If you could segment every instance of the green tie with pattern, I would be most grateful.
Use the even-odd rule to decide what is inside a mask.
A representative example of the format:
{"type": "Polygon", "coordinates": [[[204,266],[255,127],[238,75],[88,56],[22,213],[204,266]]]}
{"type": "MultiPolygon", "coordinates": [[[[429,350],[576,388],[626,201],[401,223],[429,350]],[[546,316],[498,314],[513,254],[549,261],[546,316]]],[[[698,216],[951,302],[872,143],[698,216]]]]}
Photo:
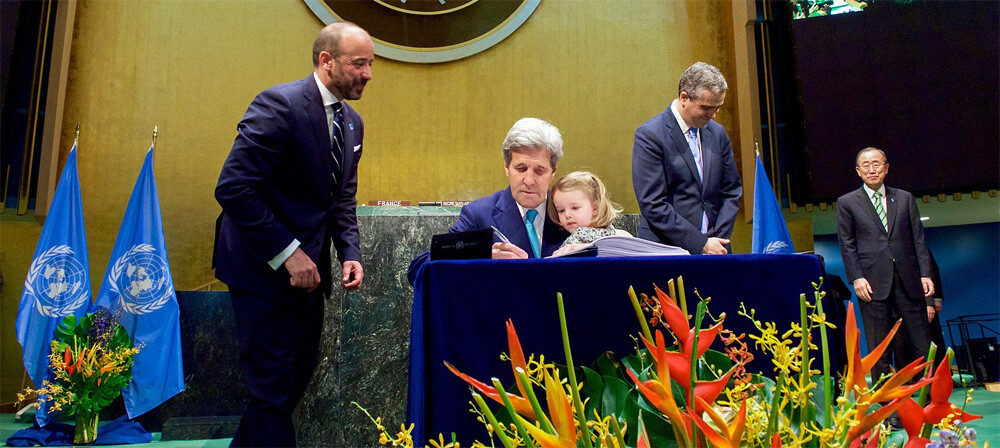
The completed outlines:
{"type": "Polygon", "coordinates": [[[882,195],[880,192],[876,191],[873,196],[875,209],[880,220],[884,228],[887,230],[887,226],[886,211],[881,199],[882,195]]]}

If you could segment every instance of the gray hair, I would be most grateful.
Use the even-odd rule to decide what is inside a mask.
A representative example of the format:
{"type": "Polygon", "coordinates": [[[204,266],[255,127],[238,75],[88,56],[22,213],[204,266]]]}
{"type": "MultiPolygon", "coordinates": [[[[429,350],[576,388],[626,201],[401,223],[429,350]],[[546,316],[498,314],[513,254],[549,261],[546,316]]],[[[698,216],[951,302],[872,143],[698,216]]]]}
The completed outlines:
{"type": "Polygon", "coordinates": [[[879,152],[882,156],[886,164],[888,163],[886,152],[876,147],[866,147],[858,152],[856,156],[856,166],[858,166],[858,161],[862,155],[868,152],[873,152],[871,151],[879,152]]]}
{"type": "Polygon", "coordinates": [[[509,165],[511,161],[513,152],[519,152],[524,149],[543,148],[549,152],[551,169],[555,170],[562,155],[563,140],[559,131],[555,126],[541,119],[528,117],[518,120],[508,132],[503,143],[502,149],[505,165],[509,165]]]}
{"type": "Polygon", "coordinates": [[[691,99],[699,99],[702,89],[707,89],[714,94],[718,95],[724,93],[729,89],[726,81],[719,69],[712,65],[701,62],[697,62],[685,70],[680,79],[678,89],[678,97],[681,92],[686,92],[691,99]]]}
{"type": "Polygon", "coordinates": [[[361,29],[359,26],[351,22],[343,21],[338,21],[324,27],[318,34],[313,46],[312,57],[314,67],[318,67],[320,52],[324,51],[329,52],[334,59],[340,57],[340,43],[344,31],[349,28],[354,28],[361,29]]]}

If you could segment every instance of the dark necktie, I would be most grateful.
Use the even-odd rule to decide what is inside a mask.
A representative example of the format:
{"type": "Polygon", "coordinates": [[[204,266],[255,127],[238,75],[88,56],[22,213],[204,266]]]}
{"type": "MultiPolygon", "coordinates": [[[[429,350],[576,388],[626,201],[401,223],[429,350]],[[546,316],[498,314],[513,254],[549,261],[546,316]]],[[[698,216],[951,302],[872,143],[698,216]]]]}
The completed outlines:
{"type": "Polygon", "coordinates": [[[332,130],[333,138],[331,149],[331,153],[334,163],[334,169],[332,174],[334,185],[339,182],[342,171],[341,165],[343,158],[344,139],[342,130],[343,126],[343,105],[339,102],[334,102],[332,106],[334,117],[332,130]]]}

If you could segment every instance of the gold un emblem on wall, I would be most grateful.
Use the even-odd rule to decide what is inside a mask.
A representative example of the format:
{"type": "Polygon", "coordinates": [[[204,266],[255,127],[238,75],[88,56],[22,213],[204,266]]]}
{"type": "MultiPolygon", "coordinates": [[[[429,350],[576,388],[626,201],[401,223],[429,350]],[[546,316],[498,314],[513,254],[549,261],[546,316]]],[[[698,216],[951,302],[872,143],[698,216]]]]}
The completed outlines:
{"type": "Polygon", "coordinates": [[[307,5],[325,25],[338,21],[349,21],[357,24],[369,32],[374,40],[376,55],[405,62],[428,63],[444,62],[464,58],[483,51],[498,43],[510,35],[527,20],[537,7],[541,0],[358,0],[354,1],[332,0],[304,0],[307,5]]]}

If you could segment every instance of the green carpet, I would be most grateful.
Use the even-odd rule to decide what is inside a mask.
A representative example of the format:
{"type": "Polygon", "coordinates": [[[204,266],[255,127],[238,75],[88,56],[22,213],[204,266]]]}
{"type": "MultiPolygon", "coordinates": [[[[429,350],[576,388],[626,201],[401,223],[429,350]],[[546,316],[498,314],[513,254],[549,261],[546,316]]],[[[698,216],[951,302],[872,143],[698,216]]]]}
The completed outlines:
{"type": "MultiPolygon", "coordinates": [[[[990,441],[991,446],[1000,447],[1000,392],[991,392],[981,388],[976,388],[973,393],[973,401],[966,406],[966,412],[983,416],[984,418],[967,423],[969,427],[975,428],[978,434],[978,446],[982,448],[985,441],[990,441]]],[[[153,433],[153,439],[152,443],[129,445],[115,445],[124,447],[191,448],[219,448],[228,447],[231,439],[191,440],[160,441],[161,433],[153,433]]],[[[14,414],[0,414],[0,444],[17,431],[30,426],[30,423],[14,421],[14,414]]],[[[960,407],[965,398],[965,390],[957,387],[951,397],[952,402],[960,407]]],[[[899,446],[905,442],[905,433],[898,431],[890,441],[899,441],[899,446]]],[[[373,439],[373,445],[378,442],[373,439]]]]}

